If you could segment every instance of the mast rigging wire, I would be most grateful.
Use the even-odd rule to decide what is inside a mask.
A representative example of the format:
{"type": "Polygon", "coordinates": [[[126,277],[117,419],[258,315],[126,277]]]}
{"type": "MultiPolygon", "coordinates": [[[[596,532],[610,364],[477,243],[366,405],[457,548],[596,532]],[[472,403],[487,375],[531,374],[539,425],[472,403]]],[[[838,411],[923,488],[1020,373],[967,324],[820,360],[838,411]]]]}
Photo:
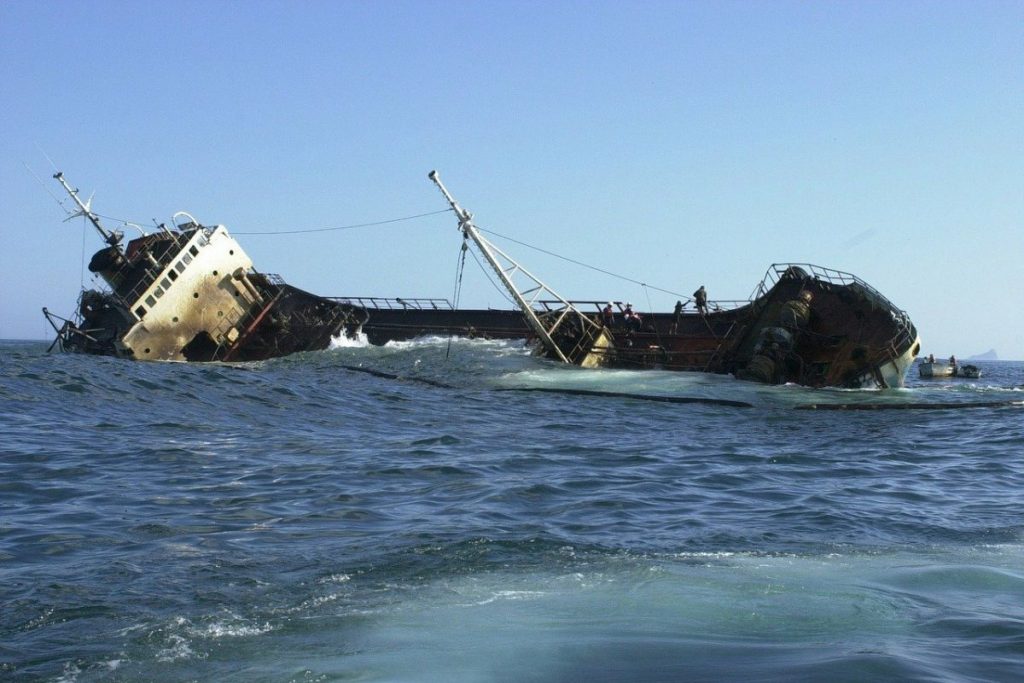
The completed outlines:
{"type": "MultiPolygon", "coordinates": [[[[264,236],[307,234],[346,230],[385,225],[428,217],[454,211],[450,207],[445,209],[378,221],[356,224],[308,229],[271,231],[256,232],[252,231],[232,231],[233,235],[264,236]]],[[[480,231],[505,239],[514,243],[559,259],[627,282],[682,298],[688,302],[693,299],[681,293],[659,287],[570,258],[516,239],[498,232],[477,226],[480,231]]],[[[128,225],[138,223],[127,219],[92,212],[98,217],[115,221],[128,225]]],[[[63,207],[63,203],[53,195],[37,175],[36,177],[42,187],[63,207]]],[[[30,168],[26,164],[26,168],[35,175],[30,168]]],[[[502,291],[495,284],[495,290],[502,291]]],[[[487,271],[478,262],[482,270],[487,271]]]]}
{"type": "MultiPolygon", "coordinates": [[[[269,231],[260,232],[246,231],[241,232],[231,231],[232,235],[264,236],[302,234],[336,231],[376,226],[412,220],[448,212],[453,210],[449,208],[441,210],[402,217],[365,223],[312,229],[269,231]]],[[[135,224],[135,221],[92,212],[98,217],[127,224],[135,224]]]]}
{"type": "Polygon", "coordinates": [[[685,299],[688,302],[692,299],[683,294],[651,285],[635,279],[593,266],[582,262],[518,240],[503,234],[477,226],[479,230],[502,238],[523,246],[591,270],[638,285],[685,299]]]}
{"type": "MultiPolygon", "coordinates": [[[[461,291],[462,278],[465,264],[465,255],[468,250],[468,246],[465,235],[464,235],[460,250],[460,254],[457,263],[456,281],[453,295],[454,309],[458,311],[459,302],[461,291]]],[[[445,360],[449,360],[453,334],[453,330],[449,326],[449,332],[446,349],[445,360]]]]}
{"type": "Polygon", "coordinates": [[[403,217],[366,223],[341,226],[299,230],[270,231],[264,232],[236,232],[232,231],[232,234],[239,235],[278,235],[314,233],[345,230],[365,227],[369,227],[382,225],[411,220],[446,213],[452,211],[451,207],[446,209],[403,217]]]}

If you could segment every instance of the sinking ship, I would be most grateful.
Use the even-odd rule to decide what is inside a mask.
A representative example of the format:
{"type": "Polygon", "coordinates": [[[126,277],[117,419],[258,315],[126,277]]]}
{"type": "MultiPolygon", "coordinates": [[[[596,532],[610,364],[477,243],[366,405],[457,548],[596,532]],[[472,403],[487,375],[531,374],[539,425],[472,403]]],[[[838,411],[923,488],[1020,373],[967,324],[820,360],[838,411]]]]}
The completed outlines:
{"type": "Polygon", "coordinates": [[[121,231],[107,229],[59,172],[54,176],[78,207],[73,216],[85,216],[105,243],[92,257],[88,267],[106,286],[81,291],[75,313],[67,319],[42,309],[57,335],[52,347],[67,351],[145,360],[180,361],[250,361],[327,348],[334,336],[364,334],[373,345],[428,335],[450,335],[528,340],[540,355],[558,362],[588,368],[657,369],[725,374],[768,384],[794,383],[814,387],[899,387],[920,349],[920,338],[908,315],[855,275],[810,264],[773,264],[746,302],[708,302],[680,301],[673,313],[650,313],[627,319],[622,301],[568,301],[483,236],[434,171],[429,174],[456,216],[465,245],[478,249],[516,305],[514,309],[459,310],[444,299],[316,296],[287,284],[277,276],[256,271],[248,255],[223,225],[205,226],[184,211],[174,215],[170,224],[126,242],[121,231]]]}
{"type": "Polygon", "coordinates": [[[174,215],[171,226],[160,225],[154,233],[142,235],[125,243],[122,232],[104,227],[98,217],[58,171],[54,176],[78,207],[72,216],[85,216],[102,238],[105,245],[92,256],[88,268],[102,280],[101,288],[82,290],[75,313],[66,318],[42,309],[57,335],[52,346],[67,351],[144,360],[177,361],[243,361],[262,360],[302,351],[325,349],[342,330],[357,328],[366,316],[360,307],[311,294],[285,283],[280,277],[256,271],[248,255],[223,225],[205,226],[183,211],[174,215]]]}
{"type": "Polygon", "coordinates": [[[464,310],[453,308],[447,300],[361,297],[339,299],[367,311],[362,330],[375,345],[432,334],[531,339],[538,354],[558,362],[585,367],[656,369],[729,374],[741,379],[770,384],[794,383],[812,387],[876,388],[900,387],[922,344],[910,317],[862,279],[848,273],[811,264],[772,264],[747,301],[711,302],[680,301],[673,313],[649,313],[626,320],[623,302],[568,301],[483,236],[434,171],[430,175],[457,217],[464,242],[475,246],[519,308],[511,310],[464,310]]]}

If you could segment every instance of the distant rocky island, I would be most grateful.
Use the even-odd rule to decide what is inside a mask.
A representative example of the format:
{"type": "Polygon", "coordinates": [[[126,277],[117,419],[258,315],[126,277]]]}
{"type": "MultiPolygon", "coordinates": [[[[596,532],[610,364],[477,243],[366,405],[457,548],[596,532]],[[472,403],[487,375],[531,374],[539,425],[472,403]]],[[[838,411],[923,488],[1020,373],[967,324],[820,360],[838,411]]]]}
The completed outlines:
{"type": "Polygon", "coordinates": [[[994,361],[998,360],[998,355],[994,349],[990,349],[990,350],[984,353],[971,356],[966,359],[972,361],[994,361]]]}

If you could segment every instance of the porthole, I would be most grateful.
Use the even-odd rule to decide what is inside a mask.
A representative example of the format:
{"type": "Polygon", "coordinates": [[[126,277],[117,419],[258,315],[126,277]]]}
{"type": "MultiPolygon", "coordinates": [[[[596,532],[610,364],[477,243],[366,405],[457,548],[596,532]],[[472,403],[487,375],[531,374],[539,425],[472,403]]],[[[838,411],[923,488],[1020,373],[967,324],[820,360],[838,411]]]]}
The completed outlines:
{"type": "Polygon", "coordinates": [[[199,298],[199,294],[194,292],[193,297],[197,299],[199,298]]]}
{"type": "Polygon", "coordinates": [[[176,316],[172,318],[172,322],[177,323],[179,322],[179,318],[176,316]]]}
{"type": "Polygon", "coordinates": [[[149,349],[151,348],[145,348],[144,351],[144,353],[149,354],[151,350],[149,349]]]}
{"type": "Polygon", "coordinates": [[[214,276],[217,276],[218,275],[218,271],[216,270],[214,270],[213,273],[214,276]]]}

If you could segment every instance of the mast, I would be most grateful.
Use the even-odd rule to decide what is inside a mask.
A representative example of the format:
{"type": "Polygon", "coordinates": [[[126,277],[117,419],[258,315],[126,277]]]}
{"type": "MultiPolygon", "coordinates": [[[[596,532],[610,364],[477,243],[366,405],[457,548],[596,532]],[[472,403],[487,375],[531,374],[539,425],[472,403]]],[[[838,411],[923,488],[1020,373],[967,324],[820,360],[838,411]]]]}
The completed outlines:
{"type": "Polygon", "coordinates": [[[71,188],[65,179],[62,172],[59,171],[52,176],[58,180],[80,209],[78,211],[69,215],[69,219],[79,216],[86,216],[107,243],[116,247],[119,243],[121,238],[119,234],[108,231],[100,224],[98,216],[92,212],[89,204],[92,202],[83,203],[78,196],[79,190],[71,188]]]}
{"type": "Polygon", "coordinates": [[[589,367],[602,364],[608,351],[612,348],[611,339],[599,325],[580,312],[569,302],[559,295],[497,247],[484,238],[472,221],[472,215],[458,204],[440,180],[435,169],[427,175],[439,188],[458,218],[459,226],[465,237],[472,240],[518,305],[531,329],[535,332],[551,355],[565,363],[582,365],[589,367]],[[570,316],[574,316],[579,322],[580,336],[575,341],[577,348],[570,352],[571,360],[552,336],[557,328],[570,316]],[[556,320],[546,327],[533,309],[532,304],[544,292],[564,306],[556,320]],[[534,286],[521,292],[511,278],[518,272],[531,281],[534,286]],[[503,267],[498,256],[510,265],[503,267]],[[584,342],[583,355],[577,353],[584,342]]]}
{"type": "MultiPolygon", "coordinates": [[[[541,324],[533,310],[516,287],[506,271],[501,265],[491,250],[491,245],[480,235],[478,230],[472,222],[472,215],[458,204],[441,181],[435,169],[427,175],[437,186],[452,208],[459,220],[459,227],[465,236],[473,240],[506,288],[516,301],[534,332],[544,341],[546,347],[555,351],[560,360],[568,364],[568,360],[551,337],[547,329],[541,324]]],[[[543,286],[536,278],[523,270],[524,274],[543,286]]]]}

